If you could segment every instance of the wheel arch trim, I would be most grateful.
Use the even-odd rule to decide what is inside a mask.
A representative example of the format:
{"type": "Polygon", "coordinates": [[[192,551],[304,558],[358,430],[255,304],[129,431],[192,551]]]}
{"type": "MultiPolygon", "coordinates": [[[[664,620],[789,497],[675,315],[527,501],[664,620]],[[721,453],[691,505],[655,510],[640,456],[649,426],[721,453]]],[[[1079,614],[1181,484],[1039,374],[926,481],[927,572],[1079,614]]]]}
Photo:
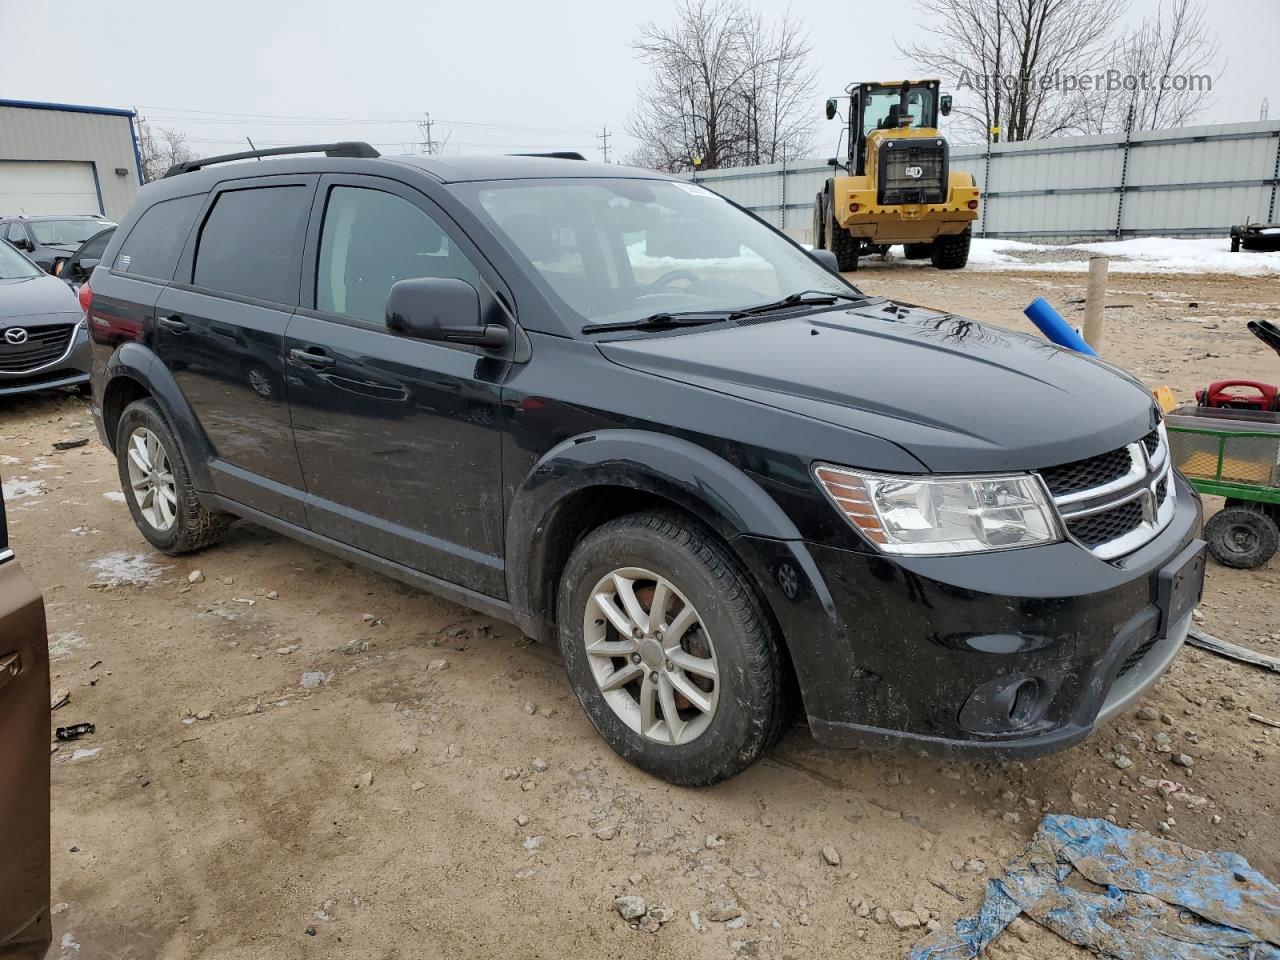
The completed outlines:
{"type": "Polygon", "coordinates": [[[550,560],[557,530],[574,495],[593,488],[618,487],[654,496],[686,510],[729,542],[745,533],[782,540],[800,540],[800,533],[781,507],[746,473],[713,452],[684,439],[639,430],[613,429],[583,434],[563,441],[543,456],[522,480],[512,499],[506,523],[506,556],[508,595],[520,625],[532,636],[547,640],[555,599],[547,587],[550,560]]]}

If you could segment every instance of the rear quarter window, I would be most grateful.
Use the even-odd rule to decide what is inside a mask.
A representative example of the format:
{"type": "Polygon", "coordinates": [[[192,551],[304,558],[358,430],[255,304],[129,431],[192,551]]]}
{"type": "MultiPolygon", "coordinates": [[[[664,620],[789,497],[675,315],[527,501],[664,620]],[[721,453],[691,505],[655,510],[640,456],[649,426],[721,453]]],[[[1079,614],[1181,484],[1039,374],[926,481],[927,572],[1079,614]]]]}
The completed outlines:
{"type": "Polygon", "coordinates": [[[218,196],[201,230],[194,263],[192,284],[212,290],[284,304],[296,304],[299,290],[299,269],[304,232],[312,189],[301,184],[228,190],[218,196]]]}
{"type": "Polygon", "coordinates": [[[204,195],[198,194],[158,202],[143,213],[120,248],[112,265],[113,269],[134,276],[167,281],[172,279],[178,259],[204,199],[204,195]]]}

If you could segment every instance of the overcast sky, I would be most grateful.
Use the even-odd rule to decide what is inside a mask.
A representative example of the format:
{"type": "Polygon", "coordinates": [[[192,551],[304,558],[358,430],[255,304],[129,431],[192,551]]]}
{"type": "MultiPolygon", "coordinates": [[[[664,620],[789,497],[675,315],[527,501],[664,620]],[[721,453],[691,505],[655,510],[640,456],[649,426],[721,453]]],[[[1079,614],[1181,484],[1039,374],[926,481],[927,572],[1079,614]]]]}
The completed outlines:
{"type": "MultiPolygon", "coordinates": [[[[385,153],[417,150],[422,135],[414,121],[431,114],[435,139],[448,134],[454,153],[573,148],[599,158],[601,129],[609,128],[612,160],[620,159],[630,146],[623,129],[646,76],[628,46],[640,20],[672,21],[673,0],[631,4],[576,0],[554,4],[499,0],[441,5],[383,0],[314,0],[310,3],[233,0],[202,4],[132,0],[124,4],[83,3],[52,16],[50,6],[27,0],[0,0],[0,25],[6,41],[3,98],[135,107],[156,125],[185,130],[195,151],[204,155],[237,150],[250,135],[258,146],[343,139],[367,139],[385,153]]],[[[820,81],[814,97],[814,114],[820,118],[823,100],[854,80],[901,78],[911,73],[891,41],[911,41],[918,18],[913,1],[811,0],[790,6],[807,20],[820,81]]],[[[1280,11],[1278,0],[1210,0],[1210,17],[1219,35],[1224,69],[1203,122],[1257,120],[1263,97],[1270,98],[1271,118],[1280,118],[1280,74],[1275,70],[1280,11]]],[[[835,123],[817,127],[818,154],[825,156],[838,133],[835,123]]],[[[1132,0],[1128,17],[1134,20],[1155,9],[1157,0],[1132,0]]],[[[757,0],[765,13],[781,15],[786,0],[757,0]]]]}

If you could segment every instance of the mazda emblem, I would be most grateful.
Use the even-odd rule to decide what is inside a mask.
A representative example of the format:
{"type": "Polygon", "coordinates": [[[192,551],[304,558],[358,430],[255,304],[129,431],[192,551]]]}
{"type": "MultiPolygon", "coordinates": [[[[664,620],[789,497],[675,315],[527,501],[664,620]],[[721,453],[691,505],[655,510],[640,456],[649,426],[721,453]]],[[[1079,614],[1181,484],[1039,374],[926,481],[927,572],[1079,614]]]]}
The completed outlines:
{"type": "Polygon", "coordinates": [[[28,338],[28,333],[26,329],[14,327],[6,330],[4,335],[6,342],[12,345],[19,345],[27,342],[28,338]]]}

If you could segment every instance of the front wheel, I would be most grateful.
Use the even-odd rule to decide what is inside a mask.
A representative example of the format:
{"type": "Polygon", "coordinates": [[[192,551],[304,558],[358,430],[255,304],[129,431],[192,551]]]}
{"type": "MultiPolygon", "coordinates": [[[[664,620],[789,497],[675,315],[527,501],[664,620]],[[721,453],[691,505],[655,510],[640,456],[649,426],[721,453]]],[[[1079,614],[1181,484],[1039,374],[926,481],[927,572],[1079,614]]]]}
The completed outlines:
{"type": "Polygon", "coordinates": [[[593,725],[614,751],[645,771],[674,784],[697,787],[726,780],[750,766],[780,735],[785,717],[786,687],[782,657],[756,594],[719,540],[692,521],[670,512],[644,512],[615,519],[589,534],[575,549],[564,570],[558,598],[559,640],[571,686],[593,725]]]}
{"type": "Polygon", "coordinates": [[[966,266],[970,250],[971,236],[970,228],[959,234],[938,236],[933,242],[931,257],[932,265],[939,269],[959,269],[966,266]]]}
{"type": "Polygon", "coordinates": [[[1258,567],[1266,563],[1275,553],[1280,542],[1280,529],[1273,518],[1256,507],[1227,505],[1205,523],[1204,533],[1209,551],[1219,563],[1229,567],[1245,569],[1258,567]]]}
{"type": "Polygon", "coordinates": [[[192,484],[182,453],[161,411],[152,399],[142,399],[130,404],[121,416],[116,433],[116,450],[119,475],[126,501],[138,529],[153,546],[169,555],[179,555],[200,549],[219,540],[233,519],[226,514],[209,511],[200,502],[192,484]]]}

